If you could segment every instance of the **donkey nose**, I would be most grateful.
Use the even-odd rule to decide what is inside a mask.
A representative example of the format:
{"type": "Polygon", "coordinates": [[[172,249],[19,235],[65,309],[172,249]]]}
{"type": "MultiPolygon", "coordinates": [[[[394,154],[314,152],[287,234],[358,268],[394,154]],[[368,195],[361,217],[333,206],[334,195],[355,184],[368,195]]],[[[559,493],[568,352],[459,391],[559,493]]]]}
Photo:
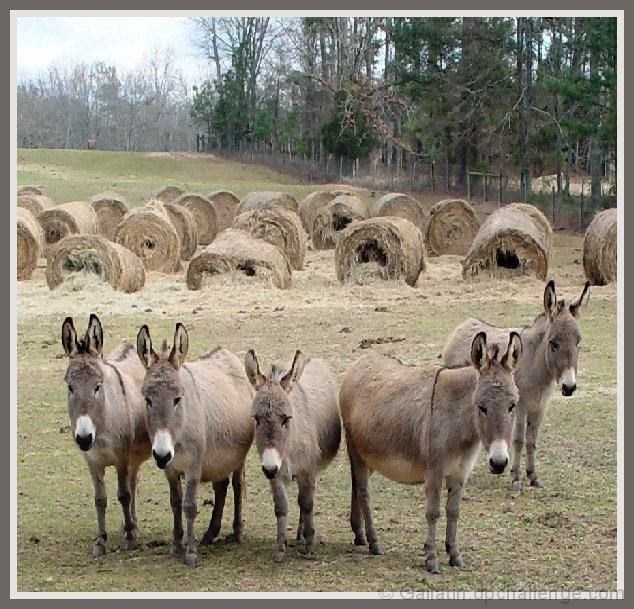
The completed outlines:
{"type": "Polygon", "coordinates": [[[571,396],[574,392],[576,389],[576,384],[566,385],[568,384],[562,384],[562,395],[567,396],[571,396]]]}
{"type": "Polygon", "coordinates": [[[275,478],[279,470],[280,469],[276,466],[266,466],[262,465],[262,470],[265,475],[269,480],[275,478]]]}
{"type": "Polygon", "coordinates": [[[91,448],[93,441],[93,435],[89,434],[85,436],[81,436],[78,434],[74,437],[77,444],[82,451],[87,451],[91,448]]]}
{"type": "Polygon", "coordinates": [[[170,451],[162,455],[158,454],[153,448],[152,454],[155,461],[159,469],[164,469],[169,463],[172,460],[173,456],[172,452],[170,451]]]}
{"type": "Polygon", "coordinates": [[[489,464],[491,472],[498,475],[503,473],[508,463],[508,456],[501,459],[494,459],[492,456],[489,460],[489,464]]]}

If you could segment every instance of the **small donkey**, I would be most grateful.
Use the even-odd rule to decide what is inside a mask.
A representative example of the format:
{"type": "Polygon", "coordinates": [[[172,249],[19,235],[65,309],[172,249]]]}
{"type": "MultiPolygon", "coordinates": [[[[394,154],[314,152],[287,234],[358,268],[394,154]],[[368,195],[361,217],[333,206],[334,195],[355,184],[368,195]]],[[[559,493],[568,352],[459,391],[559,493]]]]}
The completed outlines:
{"type": "Polygon", "coordinates": [[[233,535],[227,537],[241,544],[243,538],[242,503],[245,488],[244,463],[253,439],[254,424],[250,414],[253,392],[240,361],[233,353],[218,347],[184,365],[188,349],[188,335],[184,325],[177,323],[171,350],[164,340],[161,353],[154,352],[148,326],[142,326],[137,337],[137,353],[146,370],[142,391],[146,406],[146,423],[152,446],[152,455],[158,467],[164,471],[170,487],[170,500],[174,521],[171,555],[182,554],[183,511],[187,521],[185,563],[194,567],[197,562],[197,549],[193,523],[198,512],[197,499],[199,482],[212,481],[215,495],[214,507],[208,529],[200,543],[204,545],[212,542],[220,532],[222,517],[230,475],[234,494],[233,535]],[[181,478],[185,481],[185,496],[183,501],[181,478]]]}
{"type": "Polygon", "coordinates": [[[255,439],[264,474],[270,481],[277,521],[277,550],[273,560],[279,563],[284,561],[286,550],[286,521],[288,510],[287,486],[293,477],[297,480],[299,489],[298,500],[300,511],[297,541],[304,537],[306,554],[311,554],[314,550],[313,499],[317,474],[327,466],[337,454],[341,437],[341,422],[338,409],[335,379],[326,364],[321,359],[305,359],[300,351],[296,351],[290,371],[273,366],[267,378],[261,373],[255,353],[252,348],[246,354],[245,367],[248,378],[257,391],[252,403],[252,414],[256,423],[255,439]]]}
{"type": "Polygon", "coordinates": [[[489,469],[495,474],[502,474],[508,463],[508,451],[514,415],[513,411],[519,396],[512,374],[521,356],[522,346],[519,334],[511,332],[506,351],[500,359],[497,344],[487,351],[486,333],[479,333],[473,341],[471,352],[473,367],[451,368],[430,364],[418,367],[405,365],[397,360],[373,353],[358,359],[344,375],[339,396],[351,468],[352,488],[350,521],[357,545],[368,543],[371,554],[381,553],[371,514],[369,495],[369,475],[375,470],[392,480],[405,484],[425,484],[427,537],[424,545],[427,571],[439,573],[436,545],[436,522],[440,514],[440,496],[444,480],[448,491],[446,507],[447,524],[445,545],[451,566],[462,567],[463,563],[456,542],[456,535],[462,490],[473,468],[481,443],[487,448],[489,469]]]}
{"type": "Polygon", "coordinates": [[[105,554],[107,537],[105,518],[107,499],[104,477],[106,466],[115,466],[119,482],[117,496],[123,511],[126,549],[134,549],[138,533],[135,506],[136,490],[139,468],[151,456],[151,445],[145,428],[143,399],[140,390],[144,372],[131,344],[123,343],[107,359],[103,359],[103,330],[98,317],[91,313],[85,337],[78,339],[71,316],[63,321],[61,338],[64,351],[70,359],[64,378],[68,388],[68,405],[73,438],[83,453],[93,481],[98,528],[93,554],[96,559],[105,554]]]}

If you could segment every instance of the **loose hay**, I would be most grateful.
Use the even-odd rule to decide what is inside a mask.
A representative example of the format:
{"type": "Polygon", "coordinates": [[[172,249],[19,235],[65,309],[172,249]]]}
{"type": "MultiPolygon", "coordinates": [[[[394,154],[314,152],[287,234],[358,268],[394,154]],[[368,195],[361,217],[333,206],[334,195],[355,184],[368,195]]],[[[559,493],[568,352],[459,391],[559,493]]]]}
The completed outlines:
{"type": "Polygon", "coordinates": [[[424,238],[427,254],[432,257],[446,254],[464,255],[468,252],[479,229],[480,224],[472,207],[466,201],[459,199],[448,199],[437,202],[430,210],[429,217],[424,233],[424,238]]]}
{"type": "Polygon", "coordinates": [[[319,211],[314,221],[311,233],[311,237],[313,244],[316,249],[330,249],[334,248],[337,242],[339,232],[346,228],[350,223],[356,220],[364,220],[368,218],[368,211],[366,205],[355,195],[339,195],[319,211]]]}
{"type": "Polygon", "coordinates": [[[52,247],[48,257],[46,272],[46,277],[49,288],[53,290],[71,278],[86,279],[85,275],[93,275],[110,284],[114,289],[128,293],[137,291],[142,288],[145,282],[145,270],[141,259],[129,249],[102,236],[96,235],[69,235],[52,247]]]}
{"type": "Polygon", "coordinates": [[[157,200],[166,203],[172,202],[184,193],[183,190],[175,186],[166,186],[153,192],[152,192],[148,198],[148,202],[153,200],[157,200]]]}
{"type": "Polygon", "coordinates": [[[533,220],[541,229],[545,234],[549,247],[552,245],[552,236],[553,230],[550,222],[544,213],[536,207],[530,204],[521,202],[514,202],[505,206],[510,209],[515,209],[523,212],[530,216],[533,220]]]}
{"type": "Polygon", "coordinates": [[[243,198],[235,211],[236,215],[257,209],[260,209],[273,206],[274,205],[285,208],[296,213],[298,212],[298,204],[296,200],[292,195],[283,192],[263,191],[249,193],[243,198]]]}
{"type": "Polygon", "coordinates": [[[462,262],[463,268],[462,274],[465,279],[484,272],[493,277],[506,277],[516,275],[533,275],[542,280],[546,280],[549,263],[549,242],[541,227],[526,213],[517,209],[503,207],[492,213],[482,224],[465,258],[462,262]]]}
{"type": "Polygon", "coordinates": [[[617,280],[617,208],[611,208],[598,213],[593,219],[586,230],[583,247],[583,263],[585,275],[592,285],[602,286],[617,280]]]}
{"type": "Polygon", "coordinates": [[[425,214],[419,202],[411,196],[401,193],[390,193],[383,196],[374,203],[371,212],[371,217],[382,217],[389,216],[405,218],[409,220],[422,231],[426,220],[425,214]]]}
{"type": "Polygon", "coordinates": [[[249,277],[256,277],[264,280],[279,288],[284,289],[290,287],[292,272],[289,263],[276,246],[270,244],[256,238],[244,231],[239,229],[229,228],[219,234],[217,238],[200,253],[192,259],[187,270],[186,282],[190,290],[200,290],[205,280],[217,275],[231,275],[231,279],[249,277]]]}
{"type": "Polygon", "coordinates": [[[24,185],[19,187],[17,193],[18,196],[25,195],[42,195],[43,193],[39,187],[32,185],[24,185]]]}
{"type": "Polygon", "coordinates": [[[28,209],[19,207],[16,214],[17,220],[17,280],[24,280],[30,279],[36,267],[39,256],[43,253],[44,243],[44,235],[41,227],[34,216],[28,209]]]}
{"type": "Polygon", "coordinates": [[[146,206],[131,209],[121,220],[117,226],[115,233],[115,241],[135,253],[141,260],[146,270],[158,271],[165,273],[178,272],[181,268],[180,256],[181,246],[177,231],[160,201],[150,201],[146,206]]]}
{"type": "Polygon", "coordinates": [[[28,209],[36,218],[43,211],[55,207],[55,202],[50,198],[43,195],[25,194],[17,197],[17,206],[28,209]]]}
{"type": "Polygon", "coordinates": [[[233,228],[244,230],[253,236],[276,246],[288,260],[292,268],[298,270],[302,270],[306,251],[307,235],[297,214],[281,207],[273,206],[273,207],[255,210],[241,214],[234,221],[233,228]]]}
{"type": "Polygon", "coordinates": [[[423,237],[420,230],[407,219],[395,217],[381,217],[355,222],[341,232],[335,250],[335,266],[339,281],[360,284],[377,278],[385,280],[404,280],[410,287],[415,285],[421,272],[425,269],[423,237]]]}
{"type": "Polygon", "coordinates": [[[198,243],[202,245],[207,245],[213,241],[218,233],[218,221],[215,208],[211,201],[202,195],[195,193],[184,193],[173,201],[174,204],[181,205],[190,210],[194,216],[198,235],[198,243]]]}
{"type": "Polygon", "coordinates": [[[232,192],[224,190],[210,192],[207,197],[211,202],[215,210],[218,224],[218,232],[223,230],[232,226],[234,220],[236,215],[236,210],[240,202],[239,197],[232,192]]]}
{"type": "Polygon", "coordinates": [[[113,192],[102,192],[92,196],[89,201],[97,215],[98,233],[108,239],[113,240],[117,224],[121,219],[129,210],[129,206],[126,200],[119,195],[113,192]]]}
{"type": "Polygon", "coordinates": [[[165,203],[163,206],[178,234],[181,246],[180,256],[182,260],[189,260],[194,254],[198,246],[198,234],[195,216],[189,208],[175,203],[165,203]]]}
{"type": "Polygon", "coordinates": [[[90,203],[83,201],[74,201],[62,204],[43,211],[36,217],[43,229],[47,246],[52,245],[68,235],[73,234],[97,234],[97,215],[90,203]]]}

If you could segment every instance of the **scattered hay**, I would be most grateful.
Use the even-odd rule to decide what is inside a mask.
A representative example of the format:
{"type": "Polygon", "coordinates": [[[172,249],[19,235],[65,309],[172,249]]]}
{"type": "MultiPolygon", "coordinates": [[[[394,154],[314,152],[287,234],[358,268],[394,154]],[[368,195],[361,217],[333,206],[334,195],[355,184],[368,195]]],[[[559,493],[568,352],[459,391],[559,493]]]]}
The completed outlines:
{"type": "Polygon", "coordinates": [[[583,263],[585,275],[592,285],[602,286],[617,280],[617,208],[612,208],[600,212],[594,217],[585,232],[583,248],[583,263]]]}
{"type": "Polygon", "coordinates": [[[224,190],[210,192],[207,197],[211,202],[215,210],[218,224],[218,232],[223,230],[232,226],[234,220],[236,215],[236,210],[240,202],[239,197],[232,192],[224,190]]]}
{"type": "Polygon", "coordinates": [[[79,279],[83,282],[88,275],[93,275],[110,284],[114,289],[128,293],[135,292],[142,288],[145,282],[145,270],[141,259],[129,249],[102,236],[96,235],[69,235],[52,247],[47,260],[46,277],[49,289],[53,290],[71,278],[79,279]]]}
{"type": "Polygon", "coordinates": [[[145,207],[133,208],[123,217],[117,226],[115,233],[115,241],[135,253],[141,260],[146,270],[158,271],[165,273],[174,273],[181,269],[180,255],[181,247],[180,240],[177,232],[161,202],[157,200],[149,202],[145,207]]]}
{"type": "Polygon", "coordinates": [[[374,203],[370,215],[373,217],[382,217],[389,216],[405,218],[409,220],[422,231],[426,220],[426,217],[419,202],[411,196],[401,193],[390,193],[383,196],[374,203]]]}
{"type": "Polygon", "coordinates": [[[43,195],[25,194],[17,197],[17,206],[28,209],[36,218],[43,211],[55,207],[55,202],[50,198],[43,195]]]}
{"type": "Polygon", "coordinates": [[[44,245],[44,234],[40,225],[33,214],[26,208],[19,207],[16,214],[17,222],[17,280],[29,280],[36,267],[39,256],[43,253],[44,245]]]}
{"type": "Polygon", "coordinates": [[[298,270],[302,270],[306,251],[307,235],[297,214],[280,207],[275,206],[267,208],[255,210],[241,214],[234,221],[233,228],[244,230],[253,236],[276,246],[288,260],[292,268],[298,270]]]}
{"type": "Polygon", "coordinates": [[[523,212],[530,216],[533,220],[541,229],[544,233],[548,242],[549,248],[552,244],[552,236],[553,230],[550,222],[544,213],[536,207],[530,204],[521,202],[514,202],[505,206],[511,209],[515,209],[523,212]]]}
{"type": "Polygon", "coordinates": [[[479,229],[480,224],[472,207],[466,201],[459,199],[448,199],[437,202],[430,210],[429,217],[424,235],[426,249],[428,256],[437,256],[447,254],[464,255],[468,252],[479,229]]]}
{"type": "Polygon", "coordinates": [[[43,211],[36,217],[43,229],[47,246],[56,243],[68,235],[73,234],[97,234],[97,215],[90,203],[83,201],[71,201],[43,211]]]}
{"type": "Polygon", "coordinates": [[[334,248],[337,242],[339,232],[346,228],[350,223],[356,220],[364,220],[368,218],[368,211],[366,206],[357,195],[339,195],[319,211],[314,221],[311,233],[311,237],[313,244],[316,249],[330,249],[334,248]]]}
{"type": "Polygon", "coordinates": [[[245,212],[268,207],[274,206],[274,205],[285,208],[296,213],[298,212],[298,204],[296,200],[292,195],[283,192],[263,191],[248,193],[241,201],[235,212],[236,216],[245,212]]]}
{"type": "Polygon", "coordinates": [[[166,186],[153,192],[152,192],[148,198],[148,202],[153,200],[157,200],[166,203],[173,202],[177,198],[183,194],[185,194],[183,190],[175,186],[166,186]]]}
{"type": "Polygon", "coordinates": [[[231,275],[232,281],[237,277],[256,277],[264,280],[279,288],[284,289],[290,286],[292,274],[291,268],[287,260],[275,246],[258,239],[240,229],[229,228],[219,234],[217,238],[200,253],[192,259],[187,270],[186,282],[189,290],[198,290],[202,288],[204,280],[217,275],[231,275]]]}
{"type": "Polygon", "coordinates": [[[97,215],[98,233],[103,236],[113,241],[117,224],[121,219],[129,210],[129,206],[126,200],[119,195],[113,192],[102,192],[92,196],[89,201],[93,207],[97,215]]]}
{"type": "Polygon", "coordinates": [[[190,210],[194,216],[198,235],[198,243],[202,245],[207,245],[213,241],[218,233],[218,221],[215,208],[211,201],[207,198],[200,194],[194,193],[184,193],[173,201],[174,204],[181,205],[190,210]]]}
{"type": "Polygon", "coordinates": [[[18,196],[25,195],[43,195],[43,193],[39,187],[32,185],[23,185],[18,188],[17,194],[18,196]]]}
{"type": "Polygon", "coordinates": [[[189,260],[194,254],[198,246],[198,234],[195,216],[189,208],[175,203],[165,203],[163,206],[178,234],[181,246],[180,256],[182,260],[189,260]]]}
{"type": "Polygon", "coordinates": [[[377,278],[385,280],[404,280],[409,286],[414,286],[425,267],[423,238],[420,230],[407,219],[395,217],[379,217],[356,222],[341,232],[335,250],[335,266],[339,281],[360,284],[377,278]]]}
{"type": "Polygon", "coordinates": [[[549,263],[549,242],[541,227],[526,213],[517,209],[503,207],[492,213],[482,224],[465,258],[462,262],[463,268],[462,274],[464,278],[472,277],[483,271],[493,277],[505,277],[519,275],[533,275],[542,280],[546,280],[549,263]]]}

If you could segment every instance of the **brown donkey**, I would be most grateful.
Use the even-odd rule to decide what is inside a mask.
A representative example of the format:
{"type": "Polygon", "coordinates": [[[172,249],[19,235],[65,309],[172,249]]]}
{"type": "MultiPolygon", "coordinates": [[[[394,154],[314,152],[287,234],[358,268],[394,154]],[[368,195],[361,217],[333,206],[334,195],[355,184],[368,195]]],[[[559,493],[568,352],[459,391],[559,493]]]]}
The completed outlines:
{"type": "Polygon", "coordinates": [[[397,360],[375,353],[359,358],[345,374],[339,396],[352,474],[351,526],[358,546],[368,543],[371,554],[381,553],[371,514],[369,495],[369,475],[375,470],[392,480],[405,484],[425,484],[427,537],[424,545],[427,571],[439,573],[436,545],[436,522],[440,515],[440,496],[444,480],[448,491],[446,506],[447,525],[445,545],[451,566],[462,567],[463,563],[456,542],[456,535],[462,490],[473,468],[481,443],[487,449],[490,471],[501,475],[508,463],[508,446],[511,435],[514,408],[519,396],[512,374],[521,355],[522,345],[519,335],[511,331],[506,350],[500,359],[497,345],[487,350],[486,333],[478,333],[472,344],[472,367],[449,368],[437,365],[407,366],[397,360]]]}
{"type": "Polygon", "coordinates": [[[200,482],[212,482],[215,496],[214,506],[209,526],[200,543],[204,545],[212,542],[220,532],[222,517],[230,475],[234,494],[233,534],[227,537],[241,544],[243,537],[242,504],[245,484],[244,475],[244,462],[253,439],[254,425],[251,414],[252,389],[238,358],[228,350],[218,347],[184,365],[188,349],[188,335],[184,325],[177,323],[171,350],[165,340],[160,353],[155,353],[147,325],[142,326],[137,337],[137,353],[147,371],[141,390],[146,403],[146,423],[152,446],[152,455],[158,467],[164,470],[170,489],[170,500],[174,521],[171,555],[180,555],[183,550],[183,511],[187,522],[185,563],[194,566],[198,560],[194,524],[198,512],[197,497],[200,482]],[[185,484],[185,495],[183,500],[181,477],[185,484]]]}
{"type": "Polygon", "coordinates": [[[136,490],[139,468],[144,461],[150,458],[151,448],[145,426],[143,400],[140,389],[145,371],[139,362],[132,345],[124,342],[107,359],[103,359],[103,331],[98,316],[91,314],[85,337],[78,339],[71,316],[63,321],[61,338],[64,351],[70,359],[64,378],[68,388],[68,405],[73,438],[82,451],[92,477],[98,528],[93,554],[95,558],[105,555],[107,538],[105,517],[107,502],[105,481],[105,467],[114,466],[117,472],[118,482],[117,496],[122,508],[124,520],[125,549],[135,548],[138,533],[135,506],[136,490]]]}
{"type": "Polygon", "coordinates": [[[500,328],[476,319],[468,319],[457,327],[450,336],[443,350],[443,363],[450,366],[464,364],[468,356],[470,342],[478,331],[486,331],[489,341],[500,345],[511,330],[518,331],[522,339],[524,355],[514,375],[520,395],[517,407],[513,446],[514,454],[511,476],[513,490],[519,491],[522,487],[520,480],[520,460],[526,439],[526,472],[531,486],[542,487],[535,466],[535,453],[537,437],[542,417],[555,381],[564,396],[572,396],[577,386],[578,347],[581,337],[578,321],[581,304],[590,286],[587,281],[579,299],[566,308],[564,300],[557,301],[554,281],[550,280],[546,286],[543,297],[544,313],[537,317],[532,325],[519,328],[500,328]]]}
{"type": "Polygon", "coordinates": [[[245,359],[245,367],[248,378],[257,391],[253,400],[252,413],[256,423],[255,439],[264,474],[270,481],[277,521],[277,550],[274,558],[275,562],[283,562],[286,550],[286,521],[288,510],[287,487],[293,478],[297,480],[299,489],[298,500],[300,511],[297,541],[304,537],[306,554],[311,554],[314,549],[313,499],[317,474],[327,466],[337,454],[341,437],[341,422],[337,403],[336,382],[327,365],[321,359],[305,359],[300,351],[296,352],[292,365],[288,371],[273,365],[268,377],[261,374],[254,350],[248,350],[245,359]]]}

